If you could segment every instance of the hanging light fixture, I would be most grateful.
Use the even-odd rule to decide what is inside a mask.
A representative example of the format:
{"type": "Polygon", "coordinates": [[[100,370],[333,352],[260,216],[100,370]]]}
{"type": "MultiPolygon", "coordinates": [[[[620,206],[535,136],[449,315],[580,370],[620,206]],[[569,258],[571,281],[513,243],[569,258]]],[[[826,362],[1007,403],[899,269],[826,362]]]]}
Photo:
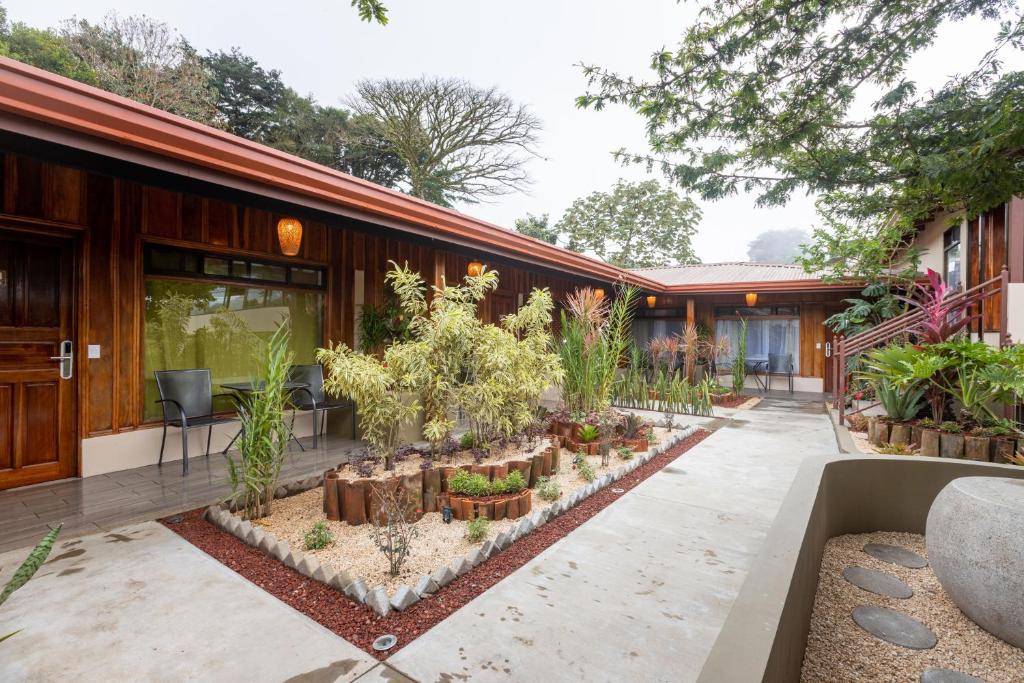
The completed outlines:
{"type": "Polygon", "coordinates": [[[598,301],[602,300],[605,296],[605,290],[602,288],[594,288],[594,296],[598,301]]]}
{"type": "Polygon", "coordinates": [[[279,243],[282,254],[289,256],[294,256],[298,254],[301,246],[303,228],[301,223],[298,219],[286,217],[279,220],[277,226],[277,231],[279,243]]]}
{"type": "Polygon", "coordinates": [[[758,298],[758,294],[755,292],[746,293],[745,298],[746,305],[749,307],[753,307],[756,305],[758,298]]]}
{"type": "Polygon", "coordinates": [[[467,267],[467,274],[472,277],[476,277],[480,275],[483,271],[484,265],[479,261],[474,260],[470,261],[467,267]]]}
{"type": "Polygon", "coordinates": [[[646,298],[647,307],[653,309],[656,305],[657,299],[655,295],[648,295],[646,298]]]}

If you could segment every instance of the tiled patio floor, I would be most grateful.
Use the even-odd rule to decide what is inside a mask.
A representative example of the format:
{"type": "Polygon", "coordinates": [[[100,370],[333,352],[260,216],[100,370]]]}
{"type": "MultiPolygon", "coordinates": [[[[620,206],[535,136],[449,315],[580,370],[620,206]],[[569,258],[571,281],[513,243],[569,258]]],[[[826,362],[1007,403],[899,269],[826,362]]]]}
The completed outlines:
{"type": "MultiPolygon", "coordinates": [[[[65,523],[60,537],[64,540],[137,522],[150,520],[211,504],[222,499],[231,492],[225,457],[218,453],[205,457],[192,457],[189,462],[190,474],[182,477],[180,461],[172,461],[161,468],[154,465],[81,479],[71,479],[0,492],[0,552],[34,544],[54,523],[65,523]]],[[[328,437],[313,451],[310,438],[301,440],[307,451],[302,452],[293,442],[282,471],[282,479],[286,481],[318,473],[346,459],[349,451],[360,443],[353,440],[328,437]]],[[[237,458],[237,451],[229,453],[237,458]]]]}

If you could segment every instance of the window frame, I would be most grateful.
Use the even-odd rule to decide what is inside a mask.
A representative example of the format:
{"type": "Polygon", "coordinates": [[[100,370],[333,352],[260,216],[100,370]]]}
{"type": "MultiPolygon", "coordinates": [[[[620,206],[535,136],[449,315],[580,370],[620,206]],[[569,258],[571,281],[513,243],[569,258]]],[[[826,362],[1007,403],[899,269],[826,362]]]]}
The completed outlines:
{"type": "Polygon", "coordinates": [[[959,282],[957,284],[958,289],[964,287],[964,245],[961,225],[956,225],[949,228],[943,232],[943,244],[942,248],[943,258],[943,269],[942,276],[944,284],[949,284],[950,266],[950,253],[955,250],[957,255],[959,282]]]}

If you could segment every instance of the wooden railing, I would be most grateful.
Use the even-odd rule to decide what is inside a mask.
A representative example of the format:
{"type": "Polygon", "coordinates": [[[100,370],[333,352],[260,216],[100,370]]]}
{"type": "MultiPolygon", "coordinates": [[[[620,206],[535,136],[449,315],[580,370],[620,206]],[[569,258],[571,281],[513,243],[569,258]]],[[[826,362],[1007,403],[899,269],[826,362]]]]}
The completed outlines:
{"type": "MultiPolygon", "coordinates": [[[[847,413],[846,403],[849,381],[848,360],[859,358],[872,349],[886,344],[900,337],[906,338],[913,333],[914,328],[926,318],[925,312],[919,309],[907,312],[861,333],[845,338],[841,335],[833,337],[832,354],[833,372],[832,393],[834,404],[838,411],[840,426],[848,414],[855,414],[879,404],[876,403],[847,413]]],[[[971,301],[969,315],[979,314],[979,337],[984,333],[984,308],[986,301],[998,294],[1008,292],[1009,272],[1004,268],[999,275],[976,286],[947,298],[945,304],[952,307],[971,301]]],[[[1007,298],[1006,294],[1000,297],[999,347],[1007,345],[1007,298]]]]}

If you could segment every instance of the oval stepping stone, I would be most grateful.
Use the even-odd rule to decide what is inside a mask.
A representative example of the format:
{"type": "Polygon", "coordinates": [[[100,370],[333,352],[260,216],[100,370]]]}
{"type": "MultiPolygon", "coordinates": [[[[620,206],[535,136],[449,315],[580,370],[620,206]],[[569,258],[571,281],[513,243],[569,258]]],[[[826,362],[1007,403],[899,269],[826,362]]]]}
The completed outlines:
{"type": "Polygon", "coordinates": [[[850,583],[866,591],[883,596],[901,599],[907,599],[913,596],[913,590],[904,582],[898,578],[888,573],[861,567],[856,566],[846,568],[843,572],[844,578],[850,583]]]}
{"type": "Polygon", "coordinates": [[[908,568],[918,569],[927,566],[927,561],[918,554],[904,548],[895,545],[870,543],[863,546],[863,551],[873,557],[882,561],[908,568]]]}
{"type": "Polygon", "coordinates": [[[936,635],[926,626],[912,617],[896,610],[868,605],[855,607],[852,613],[853,620],[864,630],[889,643],[907,648],[920,650],[933,648],[937,643],[936,635]]]}
{"type": "Polygon", "coordinates": [[[920,683],[985,683],[983,680],[957,671],[943,668],[930,668],[922,673],[920,679],[920,683]]]}

